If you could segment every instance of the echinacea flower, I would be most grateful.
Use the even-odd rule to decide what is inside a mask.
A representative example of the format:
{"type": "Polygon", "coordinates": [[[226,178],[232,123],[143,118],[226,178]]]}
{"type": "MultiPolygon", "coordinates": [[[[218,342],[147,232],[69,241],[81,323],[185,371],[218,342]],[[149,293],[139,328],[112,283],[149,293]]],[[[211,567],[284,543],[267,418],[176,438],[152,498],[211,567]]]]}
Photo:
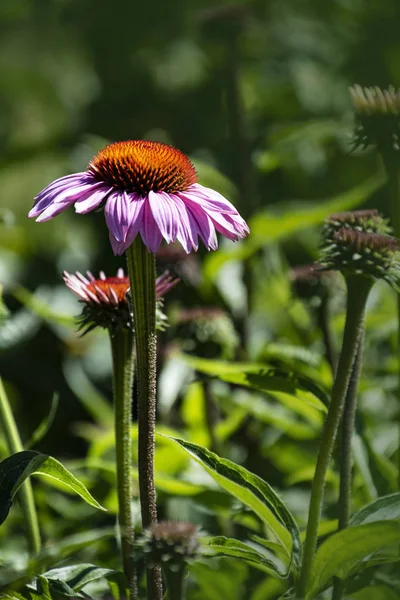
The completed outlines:
{"type": "MultiPolygon", "coordinates": [[[[79,319],[81,328],[84,334],[98,326],[109,329],[112,333],[120,328],[133,329],[133,320],[129,300],[129,294],[130,284],[129,279],[124,273],[123,269],[119,269],[115,277],[107,277],[102,270],[97,279],[89,270],[85,276],[78,272],[71,274],[65,271],[63,277],[65,284],[79,299],[84,305],[83,311],[79,319]]],[[[162,297],[178,283],[179,279],[174,279],[166,270],[156,281],[156,296],[159,304],[162,297]]],[[[157,324],[161,329],[165,318],[158,309],[157,314],[157,324]]]]}
{"type": "Polygon", "coordinates": [[[246,236],[249,231],[248,226],[232,204],[219,193],[198,183],[195,168],[187,157],[180,151],[168,145],[152,141],[130,140],[110,144],[99,152],[89,164],[87,171],[65,176],[51,183],[35,197],[34,205],[28,217],[35,217],[38,222],[47,221],[60,213],[73,204],[77,213],[84,214],[103,207],[114,255],[121,255],[139,234],[150,252],[156,252],[163,238],[168,243],[179,241],[187,253],[198,249],[199,237],[208,250],[217,248],[217,231],[229,239],[235,241],[246,236]]]}

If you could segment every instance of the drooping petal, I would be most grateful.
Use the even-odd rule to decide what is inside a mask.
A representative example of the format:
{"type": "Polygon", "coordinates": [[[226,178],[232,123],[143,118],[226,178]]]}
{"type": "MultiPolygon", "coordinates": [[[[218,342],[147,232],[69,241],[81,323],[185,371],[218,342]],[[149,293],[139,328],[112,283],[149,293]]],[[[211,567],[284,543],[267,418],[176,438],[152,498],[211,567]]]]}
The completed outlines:
{"type": "Polygon", "coordinates": [[[107,226],[117,242],[121,243],[125,242],[130,222],[130,203],[129,196],[126,192],[117,190],[111,193],[108,198],[105,207],[105,217],[107,226]]]}
{"type": "Polygon", "coordinates": [[[152,212],[150,206],[148,199],[146,199],[144,206],[143,217],[141,226],[140,230],[140,234],[144,243],[151,252],[156,252],[160,244],[162,239],[162,235],[160,230],[155,220],[152,212]]]}
{"type": "Polygon", "coordinates": [[[204,206],[208,206],[212,210],[216,210],[219,212],[225,212],[237,214],[237,211],[233,204],[227,200],[224,196],[215,190],[206,187],[196,183],[187,188],[183,193],[190,196],[195,201],[200,201],[204,206]]]}
{"type": "Polygon", "coordinates": [[[214,225],[212,221],[208,215],[200,206],[196,206],[193,204],[190,206],[187,205],[188,213],[191,217],[193,219],[192,224],[192,228],[196,223],[198,234],[208,250],[216,250],[218,247],[218,243],[215,229],[214,225]]]}
{"type": "Polygon", "coordinates": [[[35,199],[44,194],[60,186],[66,187],[71,185],[76,182],[77,183],[81,182],[83,183],[88,182],[89,184],[89,179],[94,181],[94,177],[86,172],[80,172],[78,173],[74,173],[57,179],[53,181],[44,188],[35,198],[35,199]]]}
{"type": "Polygon", "coordinates": [[[95,183],[74,185],[71,186],[67,184],[65,186],[61,186],[55,190],[48,193],[36,203],[29,213],[28,217],[38,217],[37,222],[42,222],[50,219],[64,210],[69,206],[81,198],[86,198],[88,193],[90,194],[103,185],[102,183],[96,182],[95,183]]]}
{"type": "Polygon", "coordinates": [[[102,185],[96,189],[89,190],[83,195],[75,202],[75,209],[76,213],[81,214],[85,214],[94,210],[106,199],[108,195],[113,189],[111,186],[106,186],[102,185]]]}
{"type": "Polygon", "coordinates": [[[155,221],[164,239],[168,243],[176,239],[179,227],[179,214],[176,205],[167,193],[161,192],[157,193],[150,191],[148,197],[149,205],[155,221]]]}

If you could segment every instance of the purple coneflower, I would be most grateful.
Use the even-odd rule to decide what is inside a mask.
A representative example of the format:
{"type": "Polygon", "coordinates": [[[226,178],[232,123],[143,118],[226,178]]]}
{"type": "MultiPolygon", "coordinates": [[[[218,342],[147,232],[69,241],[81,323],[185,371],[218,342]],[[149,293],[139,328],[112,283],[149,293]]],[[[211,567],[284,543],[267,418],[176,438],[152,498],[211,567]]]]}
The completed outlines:
{"type": "MultiPolygon", "coordinates": [[[[64,271],[63,278],[66,285],[84,304],[84,308],[79,320],[85,333],[97,326],[109,328],[113,331],[120,328],[133,329],[133,321],[128,297],[130,286],[129,278],[125,274],[121,267],[115,277],[107,277],[102,270],[97,278],[88,270],[85,276],[79,272],[72,274],[64,271]]],[[[179,279],[171,276],[167,270],[161,276],[156,279],[156,297],[158,301],[178,283],[179,279]]]]}
{"type": "Polygon", "coordinates": [[[179,241],[187,253],[198,248],[198,237],[202,240],[207,249],[216,249],[218,245],[216,231],[234,241],[244,237],[249,231],[248,226],[232,204],[218,192],[197,183],[197,176],[194,166],[182,152],[168,145],[152,141],[130,140],[111,144],[99,152],[89,164],[87,171],[73,174],[55,180],[37,195],[29,217],[36,217],[39,222],[49,220],[73,204],[77,213],[84,214],[104,206],[105,217],[114,254],[121,255],[130,245],[139,233],[150,252],[156,252],[163,238],[168,243],[179,241]]]}

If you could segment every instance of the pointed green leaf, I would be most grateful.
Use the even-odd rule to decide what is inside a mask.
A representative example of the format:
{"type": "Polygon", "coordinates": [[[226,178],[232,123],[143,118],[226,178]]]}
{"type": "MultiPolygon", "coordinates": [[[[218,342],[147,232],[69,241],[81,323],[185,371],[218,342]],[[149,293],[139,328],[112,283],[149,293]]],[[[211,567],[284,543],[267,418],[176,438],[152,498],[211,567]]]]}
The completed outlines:
{"type": "Polygon", "coordinates": [[[271,560],[267,558],[261,553],[254,548],[241,541],[223,536],[219,536],[217,537],[209,538],[205,540],[204,545],[205,552],[209,549],[212,550],[211,555],[239,558],[251,563],[265,571],[274,575],[281,579],[286,579],[290,575],[288,571],[284,572],[271,560]]]}
{"type": "Polygon", "coordinates": [[[379,498],[353,515],[350,521],[350,525],[358,525],[377,521],[394,520],[400,520],[400,493],[396,493],[379,498]]]}
{"type": "Polygon", "coordinates": [[[60,463],[55,459],[47,455],[32,451],[23,451],[14,454],[4,460],[0,464],[0,524],[4,522],[10,510],[14,496],[23,482],[32,474],[44,475],[48,477],[52,478],[65,485],[77,494],[89,504],[94,507],[101,510],[105,510],[91,495],[85,486],[60,463]]]}
{"type": "Polygon", "coordinates": [[[400,522],[392,520],[393,521],[379,521],[350,527],[331,536],[318,549],[314,563],[310,588],[305,600],[313,598],[323,589],[334,576],[344,579],[354,570],[359,570],[362,566],[362,561],[370,555],[392,544],[398,543],[400,539],[400,522]]]}
{"type": "Polygon", "coordinates": [[[246,469],[226,459],[222,459],[205,448],[177,438],[168,438],[178,444],[197,462],[202,465],[209,474],[225,489],[242,503],[252,509],[268,527],[276,538],[285,549],[288,554],[292,556],[292,561],[295,572],[299,567],[301,556],[301,546],[299,530],[291,513],[270,486],[263,480],[246,469]]]}
{"type": "Polygon", "coordinates": [[[62,582],[68,585],[70,589],[76,592],[80,590],[90,583],[104,578],[107,579],[117,579],[123,575],[120,572],[112,569],[99,567],[92,564],[79,564],[49,570],[44,575],[53,586],[54,581],[62,582]]]}

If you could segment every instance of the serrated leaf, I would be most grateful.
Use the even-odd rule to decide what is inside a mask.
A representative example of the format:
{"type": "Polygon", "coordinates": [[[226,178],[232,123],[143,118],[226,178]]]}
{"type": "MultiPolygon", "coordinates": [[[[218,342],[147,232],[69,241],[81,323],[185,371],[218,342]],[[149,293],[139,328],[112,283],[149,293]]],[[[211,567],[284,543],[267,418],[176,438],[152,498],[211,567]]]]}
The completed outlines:
{"type": "Polygon", "coordinates": [[[242,503],[252,509],[267,526],[286,551],[292,558],[293,569],[297,572],[300,564],[301,554],[301,546],[299,530],[291,513],[270,486],[263,480],[246,469],[226,459],[222,459],[205,448],[177,438],[170,437],[171,440],[178,444],[197,462],[202,465],[209,474],[225,489],[242,503]]]}
{"type": "Polygon", "coordinates": [[[212,555],[239,558],[253,564],[257,567],[274,575],[281,579],[286,579],[290,575],[288,571],[284,572],[272,561],[267,558],[254,548],[241,541],[223,536],[218,536],[210,539],[206,539],[204,543],[204,548],[206,552],[208,548],[212,550],[212,555]]]}
{"type": "Polygon", "coordinates": [[[0,464],[0,525],[4,522],[10,510],[14,496],[23,482],[32,474],[43,475],[54,479],[65,485],[77,494],[89,504],[94,507],[101,510],[105,510],[92,496],[82,482],[81,482],[74,476],[60,463],[55,459],[47,455],[32,451],[23,451],[14,454],[4,460],[0,464]]]}
{"type": "Polygon", "coordinates": [[[351,526],[379,521],[392,520],[400,520],[400,493],[395,493],[393,494],[379,498],[353,515],[350,521],[351,526]]]}
{"type": "Polygon", "coordinates": [[[322,543],[317,552],[314,562],[310,587],[305,600],[313,598],[326,586],[333,577],[338,577],[345,580],[350,572],[361,569],[363,560],[370,555],[386,547],[399,542],[400,538],[400,522],[393,521],[379,521],[350,527],[335,534],[322,543]]]}

